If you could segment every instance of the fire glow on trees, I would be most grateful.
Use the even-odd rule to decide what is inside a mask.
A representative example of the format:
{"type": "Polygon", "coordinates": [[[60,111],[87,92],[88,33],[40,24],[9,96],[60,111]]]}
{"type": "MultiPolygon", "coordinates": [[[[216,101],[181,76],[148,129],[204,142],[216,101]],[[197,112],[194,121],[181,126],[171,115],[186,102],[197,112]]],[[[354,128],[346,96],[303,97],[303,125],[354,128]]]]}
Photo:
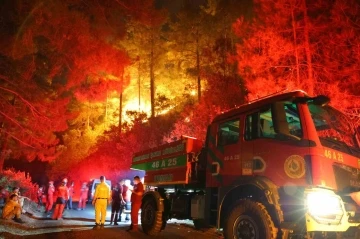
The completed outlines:
{"type": "Polygon", "coordinates": [[[244,1],[232,0],[200,1],[202,6],[190,0],[156,1],[128,0],[64,0],[33,1],[17,0],[5,0],[6,4],[1,5],[0,26],[4,37],[0,39],[0,118],[2,143],[2,152],[12,152],[11,157],[22,157],[17,152],[22,152],[30,159],[52,160],[48,174],[53,177],[80,169],[90,165],[94,169],[100,167],[107,171],[128,167],[133,152],[170,141],[183,134],[194,136],[200,139],[205,137],[206,127],[215,115],[257,97],[281,90],[299,88],[319,94],[327,94],[333,99],[331,103],[351,115],[356,122],[360,124],[359,49],[359,4],[354,0],[316,1],[294,0],[262,0],[244,1]],[[171,2],[178,3],[175,11],[171,2]]]}
{"type": "Polygon", "coordinates": [[[274,87],[277,91],[285,89],[302,89],[311,94],[324,94],[330,96],[334,105],[345,111],[359,109],[360,104],[358,96],[360,95],[360,74],[358,70],[360,33],[358,28],[360,9],[359,3],[351,0],[321,1],[289,0],[270,1],[264,0],[254,0],[256,16],[252,22],[247,21],[241,16],[234,25],[234,30],[243,42],[237,45],[237,58],[239,72],[246,81],[251,99],[273,93],[274,87]]]}
{"type": "MultiPolygon", "coordinates": [[[[2,40],[2,47],[11,41],[12,45],[2,49],[2,63],[6,63],[12,68],[2,64],[1,75],[1,81],[2,99],[2,114],[1,121],[3,125],[1,133],[3,150],[10,149],[14,157],[24,156],[30,159],[53,160],[62,153],[66,145],[61,146],[63,140],[62,135],[66,130],[74,130],[67,123],[76,120],[76,116],[82,116],[76,110],[90,103],[105,102],[108,96],[108,92],[121,91],[127,84],[125,79],[118,80],[122,77],[124,66],[129,63],[125,52],[112,46],[110,39],[121,37],[122,26],[117,27],[121,31],[116,31],[112,28],[97,27],[106,21],[108,26],[115,15],[120,11],[119,7],[109,8],[106,2],[99,6],[97,1],[85,3],[81,1],[35,1],[31,3],[8,1],[1,10],[8,17],[7,24],[14,27],[20,25],[16,32],[7,31],[2,40]],[[102,9],[108,13],[105,20],[102,9]],[[14,155],[15,150],[21,151],[18,156],[14,155]],[[19,11],[19,15],[11,15],[19,11]]],[[[88,111],[85,128],[89,129],[92,112],[88,111]]]]}

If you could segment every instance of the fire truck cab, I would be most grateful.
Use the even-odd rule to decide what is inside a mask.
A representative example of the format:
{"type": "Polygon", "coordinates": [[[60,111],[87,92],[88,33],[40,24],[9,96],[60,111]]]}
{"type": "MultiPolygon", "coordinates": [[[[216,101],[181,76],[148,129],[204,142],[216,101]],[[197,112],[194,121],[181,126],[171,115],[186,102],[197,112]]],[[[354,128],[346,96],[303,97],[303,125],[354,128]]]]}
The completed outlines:
{"type": "Polygon", "coordinates": [[[143,231],[153,236],[165,228],[167,220],[171,218],[192,219],[196,227],[216,226],[226,238],[253,238],[257,239],[288,238],[337,238],[348,236],[359,237],[358,230],[360,223],[360,163],[359,134],[344,114],[328,105],[329,99],[324,96],[311,97],[302,91],[293,91],[269,96],[241,106],[219,115],[209,125],[205,142],[186,137],[181,140],[134,154],[132,169],[146,170],[145,183],[157,189],[145,194],[143,198],[141,220],[143,231]]]}

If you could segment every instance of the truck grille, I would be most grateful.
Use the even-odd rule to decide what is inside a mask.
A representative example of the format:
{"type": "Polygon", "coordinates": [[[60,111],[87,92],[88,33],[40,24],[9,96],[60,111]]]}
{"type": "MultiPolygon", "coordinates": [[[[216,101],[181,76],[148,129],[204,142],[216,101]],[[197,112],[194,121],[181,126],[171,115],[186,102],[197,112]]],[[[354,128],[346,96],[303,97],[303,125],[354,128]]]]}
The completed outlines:
{"type": "Polygon", "coordinates": [[[346,193],[357,192],[355,191],[360,191],[360,171],[359,169],[340,164],[334,164],[333,168],[336,182],[338,191],[342,194],[346,193]]]}
{"type": "Polygon", "coordinates": [[[333,166],[335,178],[338,190],[338,193],[341,197],[344,203],[345,209],[348,212],[352,212],[349,218],[349,222],[356,223],[360,222],[360,206],[355,203],[352,199],[349,194],[353,192],[357,192],[360,191],[360,170],[355,168],[340,164],[336,164],[333,166]]]}

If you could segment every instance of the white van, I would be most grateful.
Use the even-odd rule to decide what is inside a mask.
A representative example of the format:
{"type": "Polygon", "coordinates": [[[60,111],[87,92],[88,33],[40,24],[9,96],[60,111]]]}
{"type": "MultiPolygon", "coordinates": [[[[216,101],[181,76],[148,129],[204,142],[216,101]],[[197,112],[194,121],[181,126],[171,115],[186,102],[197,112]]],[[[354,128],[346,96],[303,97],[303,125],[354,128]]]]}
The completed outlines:
{"type": "MultiPolygon", "coordinates": [[[[91,196],[90,200],[92,200],[94,196],[95,190],[97,185],[101,183],[100,179],[94,179],[91,186],[90,191],[91,189],[91,196]]],[[[109,180],[105,180],[105,182],[108,186],[109,184],[110,191],[111,189],[111,181],[109,180]]]]}

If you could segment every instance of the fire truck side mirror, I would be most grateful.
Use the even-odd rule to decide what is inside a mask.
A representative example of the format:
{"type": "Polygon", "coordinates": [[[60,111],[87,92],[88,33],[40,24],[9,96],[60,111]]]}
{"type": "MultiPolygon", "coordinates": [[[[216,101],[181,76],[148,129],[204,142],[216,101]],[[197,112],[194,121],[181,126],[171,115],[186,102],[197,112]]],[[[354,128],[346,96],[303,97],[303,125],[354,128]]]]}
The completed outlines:
{"type": "Polygon", "coordinates": [[[324,95],[320,95],[318,96],[317,96],[313,98],[311,99],[313,99],[313,103],[316,105],[320,105],[322,106],[326,105],[330,102],[330,98],[324,95]]]}
{"type": "Polygon", "coordinates": [[[292,102],[297,103],[307,103],[308,101],[312,101],[315,105],[319,105],[323,106],[328,104],[330,102],[330,98],[324,95],[319,95],[315,97],[298,97],[292,102]]]}

